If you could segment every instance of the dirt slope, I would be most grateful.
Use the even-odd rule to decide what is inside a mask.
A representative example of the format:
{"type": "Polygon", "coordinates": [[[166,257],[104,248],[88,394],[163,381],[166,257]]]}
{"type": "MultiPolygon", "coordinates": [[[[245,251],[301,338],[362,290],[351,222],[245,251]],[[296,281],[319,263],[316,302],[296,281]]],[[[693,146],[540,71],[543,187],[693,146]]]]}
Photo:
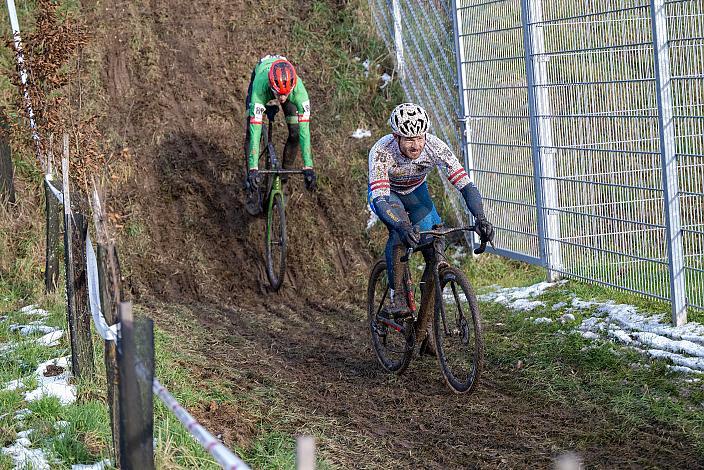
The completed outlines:
{"type": "MultiPolygon", "coordinates": [[[[366,2],[227,1],[151,0],[138,2],[119,1],[87,7],[97,35],[92,47],[103,85],[103,129],[115,151],[131,156],[128,184],[112,190],[110,197],[125,229],[119,244],[132,291],[142,304],[153,307],[158,325],[166,329],[189,323],[209,331],[207,337],[183,339],[215,361],[209,368],[193,367],[194,377],[205,380],[212,376],[231,381],[233,388],[250,389],[260,382],[273,385],[286,402],[288,414],[280,429],[291,433],[307,430],[322,432],[321,452],[326,460],[345,468],[403,468],[548,467],[556,453],[588,441],[594,444],[583,452],[587,461],[602,466],[691,466],[697,457],[670,437],[670,431],[644,428],[623,441],[610,439],[599,431],[601,422],[615,419],[595,410],[559,409],[542,402],[515,399],[510,377],[489,369],[482,386],[470,399],[448,395],[431,358],[414,363],[407,375],[397,380],[381,372],[369,350],[361,306],[372,244],[376,250],[383,241],[380,231],[372,243],[364,233],[365,146],[346,137],[360,124],[383,123],[369,108],[375,86],[354,109],[340,111],[335,105],[339,84],[331,78],[339,71],[315,67],[330,57],[320,57],[314,35],[303,36],[293,25],[322,8],[353,10],[366,2]],[[281,294],[267,294],[261,260],[262,220],[250,218],[243,212],[241,182],[244,101],[249,74],[258,57],[281,51],[297,63],[312,95],[315,116],[312,126],[315,156],[321,175],[321,189],[315,196],[304,192],[300,183],[294,183],[288,207],[291,247],[289,276],[281,294]],[[189,304],[188,314],[175,316],[168,307],[169,302],[189,304]],[[278,47],[297,34],[288,51],[278,47]]],[[[235,430],[245,419],[235,405],[198,413],[205,425],[224,436],[227,443],[246,444],[252,436],[235,430]]],[[[356,44],[350,43],[341,58],[354,56],[356,44]]],[[[341,25],[320,25],[321,30],[341,25]]]]}

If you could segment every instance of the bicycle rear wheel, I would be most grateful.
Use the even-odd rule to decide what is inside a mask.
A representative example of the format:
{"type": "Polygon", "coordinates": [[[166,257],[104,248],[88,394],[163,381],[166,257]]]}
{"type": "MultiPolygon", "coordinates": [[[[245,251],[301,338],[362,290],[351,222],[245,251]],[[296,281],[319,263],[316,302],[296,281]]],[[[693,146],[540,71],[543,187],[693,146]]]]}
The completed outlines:
{"type": "MultiPolygon", "coordinates": [[[[379,260],[373,268],[369,279],[368,290],[368,322],[370,330],[372,346],[379,362],[385,370],[398,374],[403,373],[411,361],[415,344],[415,334],[412,318],[400,319],[391,318],[386,309],[390,302],[388,281],[385,260],[379,260]]],[[[395,295],[404,295],[400,292],[395,295]]]]}
{"type": "Polygon", "coordinates": [[[273,196],[271,207],[267,214],[267,220],[265,242],[265,260],[267,276],[273,290],[277,291],[281,287],[286,269],[286,251],[287,245],[286,228],[285,209],[283,195],[277,191],[273,196]]]}
{"type": "Polygon", "coordinates": [[[451,267],[445,267],[440,274],[440,281],[442,293],[441,301],[444,308],[440,309],[436,298],[436,303],[434,319],[434,333],[438,362],[446,383],[455,393],[466,393],[471,391],[478,382],[483,364],[483,335],[477,299],[471,286],[463,273],[458,269],[451,267]]]}

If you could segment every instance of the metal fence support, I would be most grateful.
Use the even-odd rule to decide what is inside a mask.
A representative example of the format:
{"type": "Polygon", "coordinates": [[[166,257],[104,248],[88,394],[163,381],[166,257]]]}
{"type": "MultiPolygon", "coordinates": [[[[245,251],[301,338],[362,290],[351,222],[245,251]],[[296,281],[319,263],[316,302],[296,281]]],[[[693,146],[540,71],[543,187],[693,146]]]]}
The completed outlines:
{"type": "Polygon", "coordinates": [[[403,41],[403,33],[400,0],[392,0],[393,18],[394,41],[396,61],[396,67],[399,77],[401,80],[405,79],[404,48],[403,41]]]}
{"type": "Polygon", "coordinates": [[[121,327],[119,343],[120,403],[120,449],[121,467],[129,470],[134,469],[154,470],[153,435],[153,406],[152,395],[153,369],[153,323],[147,319],[140,325],[134,321],[131,302],[122,302],[119,306],[119,316],[121,320],[121,327]]]}
{"type": "Polygon", "coordinates": [[[12,159],[12,153],[7,134],[8,130],[8,126],[4,112],[0,116],[0,192],[6,201],[12,203],[16,203],[14,185],[14,173],[12,159]]]}
{"type": "Polygon", "coordinates": [[[558,271],[562,269],[560,242],[559,214],[549,210],[558,206],[555,164],[555,150],[553,146],[552,131],[550,119],[551,109],[548,90],[545,86],[547,82],[547,73],[543,27],[535,23],[542,21],[542,7],[541,0],[521,0],[524,41],[526,76],[528,87],[528,104],[530,120],[531,147],[532,151],[540,252],[541,257],[548,271],[548,281],[554,281],[560,278],[558,271]]]}
{"type": "Polygon", "coordinates": [[[667,246],[669,262],[670,286],[673,324],[678,326],[686,323],[687,311],[682,238],[678,176],[673,109],[672,86],[666,5],[666,0],[651,0],[651,19],[655,64],[656,83],[657,89],[658,121],[662,175],[667,246]]]}
{"type": "Polygon", "coordinates": [[[87,220],[82,214],[74,214],[71,210],[71,201],[68,177],[68,135],[64,134],[64,153],[62,162],[63,176],[64,220],[64,239],[67,305],[67,315],[72,351],[72,367],[73,373],[77,378],[93,376],[94,372],[93,352],[90,329],[91,317],[88,305],[88,297],[87,278],[85,272],[85,248],[87,233],[87,220]]]}
{"type": "MultiPolygon", "coordinates": [[[[458,117],[460,132],[460,143],[463,163],[471,182],[476,184],[475,165],[471,148],[468,144],[470,137],[471,129],[468,125],[468,98],[466,90],[467,84],[464,67],[465,56],[463,46],[460,38],[463,33],[462,28],[463,23],[460,19],[460,11],[457,7],[456,0],[452,0],[451,5],[453,12],[453,16],[452,14],[457,75],[456,80],[459,97],[459,113],[458,117]]],[[[477,234],[473,232],[464,234],[469,245],[473,250],[479,242],[477,234]]]]}

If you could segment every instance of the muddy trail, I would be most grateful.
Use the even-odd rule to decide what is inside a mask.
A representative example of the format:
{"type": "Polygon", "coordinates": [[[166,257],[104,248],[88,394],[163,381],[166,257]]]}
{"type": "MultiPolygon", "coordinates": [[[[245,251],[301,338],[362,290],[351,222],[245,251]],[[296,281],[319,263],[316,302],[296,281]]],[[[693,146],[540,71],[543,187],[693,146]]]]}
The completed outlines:
{"type": "MultiPolygon", "coordinates": [[[[241,394],[262,387],[275,390],[278,399],[261,403],[270,419],[277,419],[276,428],[287,432],[319,435],[320,451],[327,461],[343,468],[547,468],[564,451],[576,451],[590,468],[693,468],[700,457],[673,431],[647,424],[625,436],[614,436],[612,431],[619,427],[619,417],[580,403],[568,408],[554,404],[540,396],[527,397],[516,388],[515,372],[489,365],[477,390],[470,396],[455,396],[447,390],[434,357],[417,357],[403,376],[395,377],[383,372],[370,349],[364,312],[358,306],[324,302],[288,302],[272,296],[258,304],[234,307],[194,304],[174,315],[163,305],[154,304],[149,307],[163,312],[164,328],[176,333],[182,324],[207,330],[209,336],[189,344],[214,361],[206,367],[192,367],[193,376],[201,380],[224,380],[241,394]]],[[[226,439],[247,447],[254,435],[253,419],[235,405],[197,411],[198,417],[226,439]]]]}
{"type": "MultiPolygon", "coordinates": [[[[509,371],[488,367],[480,386],[472,396],[452,396],[442,381],[434,358],[418,358],[400,379],[382,372],[370,350],[363,306],[367,271],[384,240],[382,229],[365,234],[366,152],[370,142],[353,141],[347,136],[362,123],[381,136],[385,108],[373,112],[369,107],[380,92],[374,83],[361,94],[364,102],[335,106],[340,86],[332,78],[347,66],[329,55],[332,47],[313,42],[326,40],[325,31],[344,29],[349,18],[365,21],[366,2],[229,1],[152,0],[141,2],[96,3],[86,8],[89,26],[97,32],[91,47],[102,85],[96,106],[103,106],[101,125],[115,152],[127,155],[124,185],[111,191],[108,199],[122,230],[119,243],[129,289],[137,302],[153,315],[158,325],[210,359],[207,365],[183,364],[201,384],[216,379],[247,395],[263,386],[277,397],[260,399],[271,420],[265,426],[293,434],[307,431],[319,436],[322,458],[342,468],[403,468],[546,467],[563,450],[577,449],[590,466],[689,466],[698,458],[669,431],[647,427],[615,440],[602,430],[613,428],[618,418],[593,409],[559,407],[536,396],[528,399],[517,391],[509,371]],[[262,262],[263,221],[245,215],[241,185],[245,95],[251,69],[260,56],[282,52],[296,63],[311,95],[314,116],[311,128],[320,188],[316,194],[305,193],[301,182],[290,183],[288,204],[290,256],[285,286],[280,294],[268,292],[262,262]],[[189,325],[205,334],[191,334],[189,325]],[[339,24],[315,23],[331,19],[339,24]]],[[[193,411],[213,433],[222,434],[226,443],[247,446],[256,435],[257,420],[235,402],[193,411]]],[[[346,59],[364,53],[361,39],[335,45],[346,59]]]]}

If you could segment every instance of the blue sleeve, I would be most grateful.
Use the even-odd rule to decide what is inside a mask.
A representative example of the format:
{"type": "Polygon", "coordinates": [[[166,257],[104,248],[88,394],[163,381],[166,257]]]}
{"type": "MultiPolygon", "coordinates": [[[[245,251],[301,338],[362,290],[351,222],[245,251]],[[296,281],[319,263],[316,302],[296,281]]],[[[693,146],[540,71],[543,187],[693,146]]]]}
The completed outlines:
{"type": "Polygon", "coordinates": [[[374,206],[375,212],[381,221],[388,227],[394,229],[399,226],[399,225],[403,219],[399,215],[395,213],[393,207],[389,204],[388,197],[384,196],[381,196],[373,199],[372,203],[374,206]]]}
{"type": "Polygon", "coordinates": [[[472,182],[464,186],[460,191],[466,203],[467,207],[474,217],[484,217],[484,212],[481,194],[479,192],[477,188],[472,182]]]}

